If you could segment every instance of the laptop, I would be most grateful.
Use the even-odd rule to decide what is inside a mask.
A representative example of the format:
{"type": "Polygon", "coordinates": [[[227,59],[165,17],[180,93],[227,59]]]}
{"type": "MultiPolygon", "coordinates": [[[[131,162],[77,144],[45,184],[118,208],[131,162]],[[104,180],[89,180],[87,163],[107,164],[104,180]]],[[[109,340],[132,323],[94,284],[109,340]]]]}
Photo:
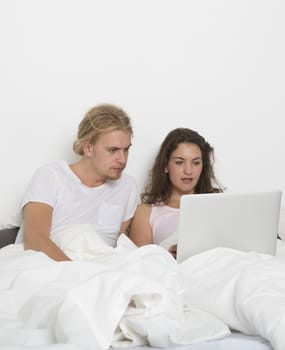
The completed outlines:
{"type": "Polygon", "coordinates": [[[211,249],[217,247],[227,247],[244,251],[254,251],[267,254],[276,255],[276,250],[281,198],[281,191],[279,190],[265,192],[238,193],[189,194],[181,196],[178,230],[177,253],[177,261],[180,262],[194,255],[211,249]]]}

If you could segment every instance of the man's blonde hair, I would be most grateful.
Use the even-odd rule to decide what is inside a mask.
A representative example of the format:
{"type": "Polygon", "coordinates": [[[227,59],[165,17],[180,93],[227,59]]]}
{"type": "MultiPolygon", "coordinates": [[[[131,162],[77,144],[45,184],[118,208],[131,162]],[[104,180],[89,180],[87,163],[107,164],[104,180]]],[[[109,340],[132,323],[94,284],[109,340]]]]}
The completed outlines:
{"type": "Polygon", "coordinates": [[[94,107],[86,113],[84,117],[80,123],[78,128],[77,137],[73,144],[73,149],[75,153],[79,155],[83,155],[83,147],[86,142],[90,142],[91,144],[95,144],[101,134],[109,132],[115,130],[123,130],[129,132],[132,136],[133,132],[130,119],[126,112],[122,109],[116,106],[109,104],[102,104],[94,107]]]}

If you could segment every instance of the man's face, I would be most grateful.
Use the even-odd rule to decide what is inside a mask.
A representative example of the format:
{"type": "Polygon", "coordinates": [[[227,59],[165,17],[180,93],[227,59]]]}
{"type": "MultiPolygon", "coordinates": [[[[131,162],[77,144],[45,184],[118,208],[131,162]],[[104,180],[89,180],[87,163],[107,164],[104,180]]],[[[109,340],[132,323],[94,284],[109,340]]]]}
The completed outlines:
{"type": "Polygon", "coordinates": [[[131,143],[131,136],[130,132],[122,130],[115,130],[100,135],[98,139],[95,144],[91,146],[91,154],[90,158],[94,170],[99,179],[103,181],[109,180],[114,180],[119,179],[127,163],[129,150],[131,143]]]}

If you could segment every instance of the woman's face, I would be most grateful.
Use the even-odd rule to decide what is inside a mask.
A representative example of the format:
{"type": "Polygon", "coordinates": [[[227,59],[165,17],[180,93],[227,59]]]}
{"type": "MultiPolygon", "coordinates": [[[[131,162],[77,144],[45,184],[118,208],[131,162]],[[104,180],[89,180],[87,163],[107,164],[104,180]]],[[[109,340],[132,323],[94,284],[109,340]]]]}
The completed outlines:
{"type": "Polygon", "coordinates": [[[169,178],[172,185],[172,194],[176,193],[180,195],[185,194],[191,194],[195,192],[195,187],[198,182],[203,168],[202,155],[200,148],[196,144],[190,143],[180,143],[176,149],[172,153],[169,160],[166,168],[168,171],[169,178]]]}

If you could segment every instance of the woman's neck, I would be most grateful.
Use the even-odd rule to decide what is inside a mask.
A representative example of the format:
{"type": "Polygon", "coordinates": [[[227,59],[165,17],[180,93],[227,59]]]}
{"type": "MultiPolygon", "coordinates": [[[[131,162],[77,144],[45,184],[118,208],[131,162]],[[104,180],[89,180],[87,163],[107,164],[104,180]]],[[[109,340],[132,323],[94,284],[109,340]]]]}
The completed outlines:
{"type": "Polygon", "coordinates": [[[178,195],[172,195],[168,201],[167,203],[164,203],[168,206],[174,208],[180,208],[180,201],[181,195],[177,196],[178,195]]]}

